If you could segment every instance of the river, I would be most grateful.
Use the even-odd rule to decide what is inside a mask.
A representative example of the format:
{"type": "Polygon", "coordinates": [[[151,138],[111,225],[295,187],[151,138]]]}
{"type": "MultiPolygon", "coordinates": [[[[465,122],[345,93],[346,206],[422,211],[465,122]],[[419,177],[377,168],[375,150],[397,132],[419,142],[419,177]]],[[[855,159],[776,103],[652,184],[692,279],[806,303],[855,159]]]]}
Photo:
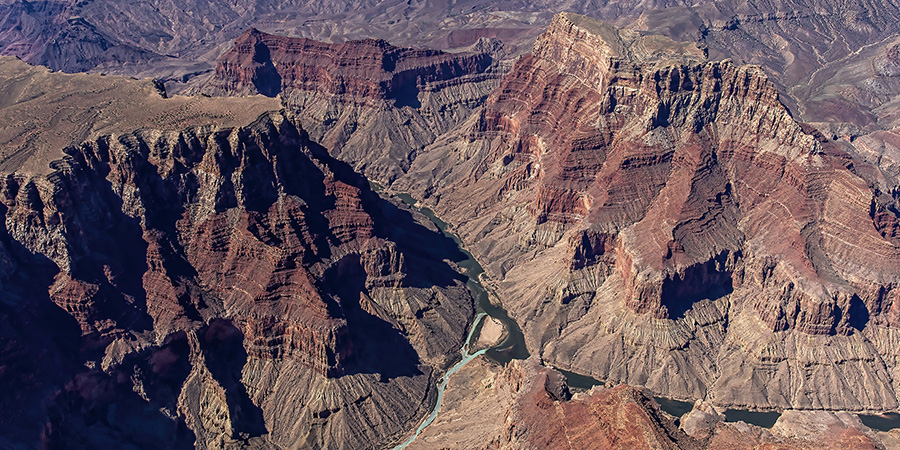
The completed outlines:
{"type": "MultiPolygon", "coordinates": [[[[499,364],[505,364],[514,359],[527,359],[529,355],[525,343],[524,335],[518,325],[499,304],[492,303],[490,294],[480,281],[484,269],[466,249],[457,235],[449,231],[449,225],[438,217],[429,208],[418,206],[416,199],[406,193],[392,193],[370,181],[373,190],[382,195],[393,195],[411,208],[423,214],[446,236],[452,239],[466,258],[455,262],[459,267],[463,268],[468,279],[467,285],[477,302],[477,315],[471,326],[468,336],[460,350],[461,360],[451,367],[440,379],[436,402],[431,412],[408,439],[393,448],[393,450],[402,450],[415,441],[422,431],[435,420],[441,408],[444,391],[451,376],[459,371],[463,366],[476,357],[484,355],[492,361],[499,364]],[[495,346],[472,353],[468,353],[479,326],[487,315],[500,321],[507,330],[505,339],[495,346]]],[[[742,421],[765,428],[771,428],[780,416],[778,411],[757,411],[726,409],[724,413],[726,422],[742,421]]],[[[893,413],[882,415],[859,415],[864,424],[879,431],[886,431],[900,427],[900,415],[893,413]]],[[[664,397],[654,397],[662,410],[675,417],[679,417],[693,409],[693,403],[664,397]]],[[[586,390],[603,383],[593,378],[568,371],[557,369],[566,376],[567,383],[571,388],[586,390]]]]}
{"type": "MultiPolygon", "coordinates": [[[[724,413],[726,422],[736,422],[740,421],[765,428],[772,428],[782,413],[775,411],[756,411],[732,409],[725,409],[724,413]]],[[[864,425],[874,430],[881,431],[889,431],[896,428],[900,428],[900,414],[893,412],[881,414],[857,414],[864,425]]],[[[692,410],[694,403],[658,396],[654,396],[661,409],[674,417],[679,417],[692,410]]],[[[560,372],[566,377],[569,387],[578,390],[589,390],[594,386],[603,384],[602,382],[591,377],[556,368],[560,372]]]]}
{"type": "Polygon", "coordinates": [[[454,262],[463,269],[467,279],[467,286],[476,302],[476,316],[460,351],[461,359],[446,372],[439,380],[437,397],[433,409],[412,435],[399,445],[395,446],[393,450],[402,450],[415,441],[424,429],[433,422],[440,410],[445,389],[451,376],[456,373],[471,360],[482,355],[499,364],[505,364],[514,359],[527,359],[529,355],[525,343],[524,335],[518,325],[500,305],[491,302],[491,295],[480,281],[484,269],[464,247],[458,236],[449,231],[449,225],[436,216],[429,208],[416,206],[418,202],[408,194],[391,193],[375,183],[370,182],[371,187],[382,196],[393,195],[411,208],[423,214],[446,236],[453,240],[465,258],[454,262]],[[468,352],[475,341],[481,323],[487,315],[501,322],[506,329],[505,338],[494,346],[472,353],[468,352]]]}

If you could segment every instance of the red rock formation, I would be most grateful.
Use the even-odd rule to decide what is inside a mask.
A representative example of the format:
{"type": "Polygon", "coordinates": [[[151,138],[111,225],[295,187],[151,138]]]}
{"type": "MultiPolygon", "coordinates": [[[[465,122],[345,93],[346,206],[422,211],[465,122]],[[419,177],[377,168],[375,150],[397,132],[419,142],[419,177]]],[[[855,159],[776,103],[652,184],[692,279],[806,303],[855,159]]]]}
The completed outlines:
{"type": "Polygon", "coordinates": [[[698,401],[693,410],[681,417],[681,428],[698,441],[699,447],[712,450],[741,449],[758,449],[762,448],[803,450],[808,449],[848,449],[871,450],[882,448],[892,448],[896,438],[889,433],[878,433],[865,426],[857,416],[844,412],[812,411],[784,411],[771,428],[764,428],[743,422],[729,423],[724,422],[724,416],[709,405],[698,401]]]}
{"type": "Polygon", "coordinates": [[[473,361],[453,376],[445,391],[441,410],[437,417],[409,447],[413,450],[449,448],[485,449],[544,448],[555,449],[758,449],[809,450],[821,448],[870,450],[896,447],[898,432],[877,432],[865,426],[856,415],[844,412],[786,410],[769,429],[743,422],[725,422],[725,416],[706,402],[697,401],[693,409],[679,418],[664,412],[644,391],[621,385],[612,388],[599,386],[570,395],[564,377],[557,371],[542,366],[533,360],[515,361],[502,368],[480,361],[473,361]]]}
{"type": "Polygon", "coordinates": [[[694,443],[668,419],[663,417],[654,401],[632,387],[621,385],[611,389],[595,389],[588,395],[579,396],[570,401],[554,398],[548,388],[552,376],[560,377],[558,373],[544,369],[537,373],[507,374],[504,381],[511,382],[518,378],[520,389],[519,396],[508,417],[506,430],[501,439],[501,448],[588,449],[628,448],[633,449],[669,449],[692,448],[694,443]]]}
{"type": "Polygon", "coordinates": [[[415,449],[463,448],[472,449],[691,449],[700,448],[697,442],[678,428],[672,417],[660,411],[659,406],[641,391],[623,385],[612,388],[596,388],[570,396],[565,378],[560,372],[541,366],[534,358],[524,361],[514,361],[502,368],[475,361],[456,374],[445,392],[444,402],[437,418],[408,448],[415,449]]]}
{"type": "Polygon", "coordinates": [[[473,313],[471,299],[460,275],[442,260],[456,258],[454,245],[369,189],[363,178],[332,158],[286,117],[272,112],[245,128],[142,131],[97,139],[67,149],[65,159],[51,163],[52,173],[45,176],[14,172],[3,176],[0,207],[6,223],[0,230],[0,278],[3,289],[2,322],[22,321],[35,330],[6,327],[0,358],[5,386],[27,389],[16,402],[0,401],[4,417],[19,417],[38,428],[16,431],[15,442],[36,443],[44,423],[43,440],[52,447],[68,441],[89,448],[124,437],[167,448],[190,442],[206,447],[229,444],[369,448],[385,446],[422,416],[434,391],[432,372],[444,368],[461,343],[473,313]],[[31,363],[15,353],[17,347],[45,346],[46,355],[31,363]],[[90,418],[99,415],[110,419],[94,425],[90,418]],[[137,432],[138,422],[157,424],[137,432]],[[48,338],[32,339],[33,333],[48,333],[48,338]]]}
{"type": "Polygon", "coordinates": [[[391,100],[398,106],[418,105],[417,92],[423,86],[444,83],[469,75],[484,72],[492,63],[490,55],[468,53],[450,54],[435,50],[424,50],[395,47],[382,40],[371,39],[333,44],[329,44],[303,38],[290,38],[263,33],[251,28],[235,40],[234,46],[219,59],[214,79],[207,91],[213,93],[243,94],[256,93],[273,96],[283,91],[307,91],[340,97],[344,101],[364,103],[381,100],[391,100]]]}
{"type": "Polygon", "coordinates": [[[388,182],[406,170],[416,151],[431,143],[435,137],[459,123],[479,104],[496,85],[495,61],[489,53],[448,53],[432,50],[395,47],[382,40],[368,39],[331,44],[305,39],[272,35],[251,29],[236,39],[232,48],[220,57],[213,77],[198,90],[208,95],[280,94],[296,120],[335,156],[353,163],[356,168],[375,180],[388,182]]]}
{"type": "Polygon", "coordinates": [[[779,100],[779,94],[758,67],[708,61],[700,48],[663,37],[618,30],[579,15],[561,14],[504,79],[480,113],[417,158],[407,179],[396,185],[426,195],[445,219],[458,225],[461,236],[507,294],[505,303],[524,324],[531,344],[556,365],[575,368],[599,378],[644,385],[673,396],[704,397],[710,391],[723,402],[760,405],[894,408],[898,401],[888,375],[894,356],[874,333],[892,333],[900,284],[900,246],[891,231],[898,216],[896,200],[883,193],[871,169],[795,121],[779,100]],[[823,371],[812,376],[843,387],[840,396],[790,393],[797,380],[773,381],[813,360],[823,371]],[[831,341],[845,356],[807,355],[791,341],[805,335],[842,336],[831,341]],[[735,391],[746,376],[759,377],[761,398],[735,391]],[[773,350],[784,369],[772,369],[756,362],[773,350]],[[857,383],[862,372],[875,372],[871,386],[857,383]],[[749,338],[771,347],[750,349],[749,338]],[[738,315],[749,329],[734,331],[738,315]],[[856,339],[869,340],[861,355],[856,339]],[[738,377],[733,369],[752,365],[738,377]]]}

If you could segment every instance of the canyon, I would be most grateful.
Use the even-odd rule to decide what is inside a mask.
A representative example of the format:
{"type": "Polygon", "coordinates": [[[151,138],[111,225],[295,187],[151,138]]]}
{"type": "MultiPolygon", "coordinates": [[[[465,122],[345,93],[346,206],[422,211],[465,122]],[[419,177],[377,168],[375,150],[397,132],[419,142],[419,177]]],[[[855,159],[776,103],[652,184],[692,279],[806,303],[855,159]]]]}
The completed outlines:
{"type": "MultiPolygon", "coordinates": [[[[352,168],[333,159],[284,113],[265,110],[273,103],[263,98],[240,100],[243,115],[229,121],[195,115],[190,126],[182,120],[130,130],[127,120],[89,133],[84,141],[71,143],[46,160],[41,146],[24,145],[15,155],[25,162],[3,177],[0,246],[3,324],[2,383],[13,396],[2,401],[4,446],[157,447],[292,446],[298,444],[335,448],[380,448],[400,436],[420,418],[434,393],[433,380],[451,361],[473,316],[473,301],[452,261],[460,257],[454,245],[414,212],[381,199],[352,168]],[[35,158],[49,166],[34,172],[35,158]],[[241,120],[258,112],[247,124],[241,120]]],[[[167,113],[189,99],[163,99],[150,82],[96,76],[51,74],[16,60],[3,60],[3,68],[19,72],[19,78],[5,77],[4,91],[30,75],[46,83],[62,83],[74,77],[88,77],[87,93],[69,92],[66,97],[118,105],[123,88],[149,94],[147,112],[155,105],[167,113]]],[[[45,95],[29,95],[29,111],[54,111],[60,102],[52,89],[45,95]]],[[[205,106],[220,112],[235,100],[199,99],[205,106]]]]}
{"type": "Polygon", "coordinates": [[[0,49],[59,72],[0,56],[0,199],[0,383],[14,394],[0,402],[2,444],[11,447],[388,448],[407,439],[431,410],[437,415],[406,448],[822,448],[890,448],[900,445],[900,434],[868,429],[855,414],[900,410],[900,188],[898,5],[889,2],[725,3],[458,2],[240,2],[173,6],[156,1],[128,8],[99,0],[83,2],[0,2],[0,49]],[[500,316],[474,328],[471,344],[487,354],[453,367],[481,308],[473,279],[500,316]],[[723,419],[728,409],[783,412],[772,429],[723,419]],[[555,367],[602,381],[589,391],[573,388],[555,367]],[[654,396],[689,401],[694,408],[682,415],[663,412],[654,396]],[[513,334],[525,345],[511,357],[494,357],[513,334]],[[440,391],[436,387],[450,366],[457,370],[440,391]]]}
{"type": "Polygon", "coordinates": [[[723,415],[710,405],[700,402],[680,419],[663,412],[647,393],[624,385],[613,387],[597,386],[588,391],[570,391],[562,374],[539,364],[535,358],[523,361],[514,361],[502,369],[483,362],[470,365],[456,375],[448,389],[444,412],[408,449],[466,448],[471,449],[500,448],[606,449],[613,448],[644,449],[835,449],[873,449],[895,448],[900,442],[900,431],[874,432],[849,413],[786,411],[770,429],[741,422],[723,422],[723,415]]]}

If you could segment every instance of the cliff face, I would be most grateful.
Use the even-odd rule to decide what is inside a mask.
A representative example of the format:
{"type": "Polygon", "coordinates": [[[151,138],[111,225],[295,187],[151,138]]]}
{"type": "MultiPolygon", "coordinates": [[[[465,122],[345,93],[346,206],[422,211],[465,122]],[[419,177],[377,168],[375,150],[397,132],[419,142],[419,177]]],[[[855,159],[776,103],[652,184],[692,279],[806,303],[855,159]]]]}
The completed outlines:
{"type": "Polygon", "coordinates": [[[497,84],[496,63],[489,53],[446,53],[438,51],[395,47],[384,41],[371,39],[330,44],[304,39],[272,35],[251,29],[236,39],[232,48],[219,58],[214,76],[198,89],[208,95],[238,95],[260,93],[270,96],[280,94],[284,103],[295,115],[304,128],[310,130],[313,139],[323,144],[336,157],[353,163],[356,168],[375,180],[389,182],[405,171],[416,152],[467,117],[497,84]]]}
{"type": "Polygon", "coordinates": [[[632,387],[620,385],[614,388],[593,390],[589,395],[579,395],[569,401],[555,392],[566,383],[560,373],[544,368],[535,371],[522,364],[507,371],[501,375],[503,382],[519,390],[515,405],[509,410],[504,431],[500,438],[500,448],[510,449],[523,448],[571,449],[594,448],[671,449],[693,448],[695,444],[689,437],[679,430],[671,420],[663,415],[653,400],[632,387]]]}
{"type": "Polygon", "coordinates": [[[230,128],[208,126],[104,135],[66,149],[63,158],[50,163],[50,172],[15,171],[0,177],[0,278],[2,334],[0,379],[13,394],[0,401],[4,442],[12,446],[59,445],[93,448],[107,444],[137,448],[155,447],[300,446],[339,448],[381,448],[408,430],[424,413],[434,393],[434,371],[443,369],[461,343],[474,310],[462,277],[445,261],[460,258],[455,246],[414,214],[380,198],[350,167],[335,160],[283,113],[265,113],[249,126],[230,128]]]}
{"type": "Polygon", "coordinates": [[[209,93],[239,94],[256,93],[273,96],[284,90],[316,91],[341,97],[343,101],[364,103],[381,100],[393,100],[396,106],[410,106],[418,103],[417,97],[419,85],[442,83],[458,78],[483,72],[491,65],[491,57],[484,53],[447,54],[436,50],[422,50],[394,47],[385,41],[372,39],[329,44],[302,38],[291,38],[263,33],[251,28],[234,41],[234,46],[218,60],[214,81],[206,88],[209,93]]]}
{"type": "Polygon", "coordinates": [[[123,42],[110,34],[90,23],[76,13],[78,2],[64,1],[11,1],[0,5],[0,52],[5,55],[14,55],[33,62],[51,67],[57,70],[72,72],[89,70],[104,62],[115,61],[119,64],[126,63],[142,63],[150,59],[159,59],[160,56],[135,45],[123,42]]]}
{"type": "Polygon", "coordinates": [[[454,224],[496,281],[506,304],[523,325],[531,345],[550,363],[607,380],[647,386],[658,393],[687,398],[710,396],[722,404],[811,408],[889,409],[896,407],[894,342],[900,281],[900,244],[893,232],[898,206],[882,176],[792,118],[760,68],[706,60],[703,49],[660,36],[621,31],[581,16],[561,14],[508,74],[480,112],[423,152],[399,186],[429,197],[441,215],[454,224]]]}

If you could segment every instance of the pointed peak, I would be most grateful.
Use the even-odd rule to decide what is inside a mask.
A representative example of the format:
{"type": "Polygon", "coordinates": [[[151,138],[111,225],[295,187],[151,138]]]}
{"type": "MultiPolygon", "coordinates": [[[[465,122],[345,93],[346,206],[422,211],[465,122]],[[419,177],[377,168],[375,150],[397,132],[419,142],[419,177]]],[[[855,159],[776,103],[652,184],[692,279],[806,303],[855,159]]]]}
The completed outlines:
{"type": "Polygon", "coordinates": [[[253,40],[257,40],[266,36],[268,36],[268,34],[261,31],[254,27],[251,27],[245,31],[237,38],[236,38],[235,42],[240,42],[253,40]]]}
{"type": "Polygon", "coordinates": [[[619,33],[619,29],[605,22],[586,16],[569,12],[563,12],[556,15],[553,20],[553,24],[558,26],[563,25],[574,27],[582,31],[601,39],[608,46],[617,53],[622,53],[622,39],[619,33]]]}
{"type": "Polygon", "coordinates": [[[694,42],[678,42],[668,37],[630,29],[620,29],[610,24],[590,17],[568,12],[556,14],[547,31],[535,44],[537,51],[546,45],[544,41],[551,39],[560,39],[571,44],[580,43],[579,51],[595,51],[604,57],[630,61],[636,64],[650,63],[656,65],[663,65],[706,61],[706,52],[694,42]]]}

